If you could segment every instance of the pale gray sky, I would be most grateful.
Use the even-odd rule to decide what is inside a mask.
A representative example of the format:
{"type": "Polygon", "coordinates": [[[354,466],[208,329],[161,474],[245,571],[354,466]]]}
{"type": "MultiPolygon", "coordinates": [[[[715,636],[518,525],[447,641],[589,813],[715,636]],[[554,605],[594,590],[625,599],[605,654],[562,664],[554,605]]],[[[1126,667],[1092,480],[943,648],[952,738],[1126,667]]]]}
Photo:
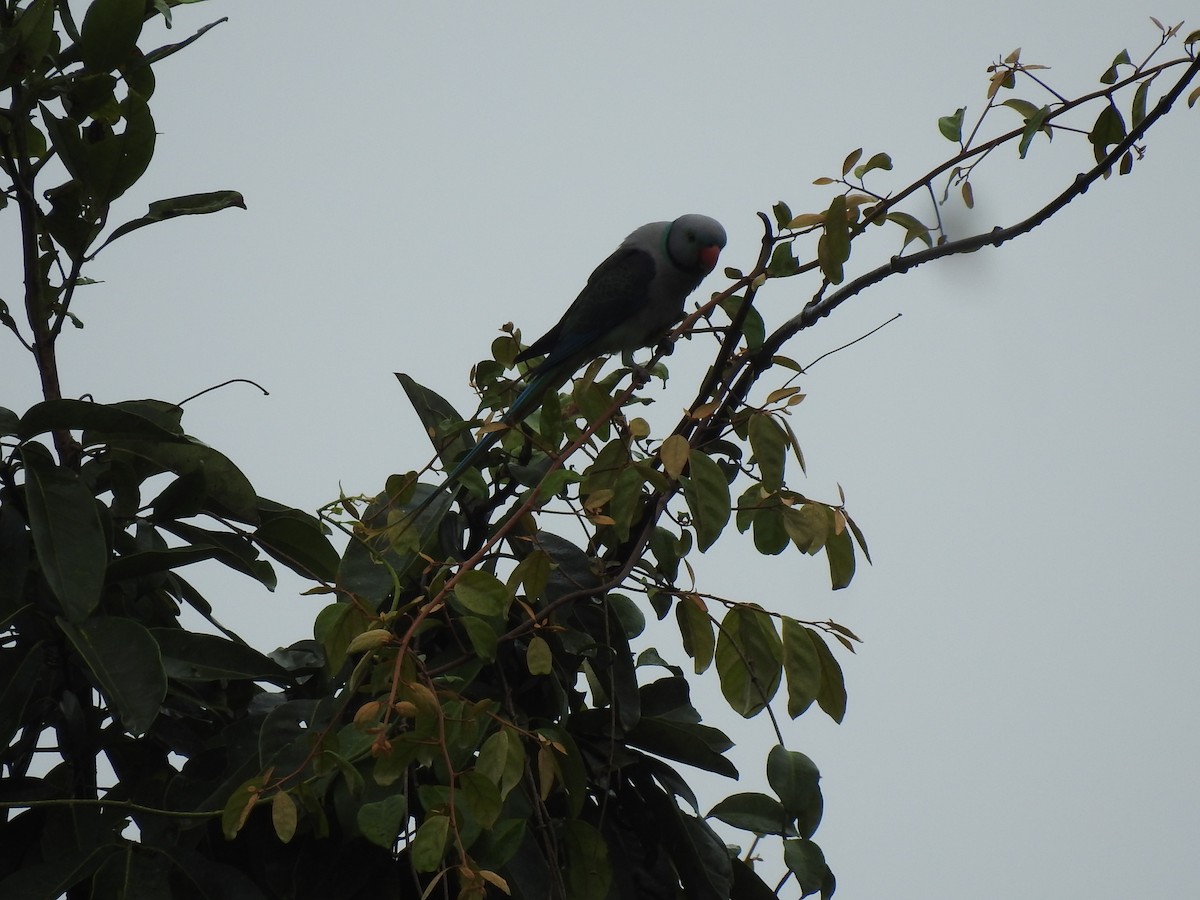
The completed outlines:
{"type": "MultiPolygon", "coordinates": [[[[554,322],[595,266],[636,225],[695,211],[720,218],[731,235],[723,263],[748,268],[761,233],[754,212],[785,198],[796,212],[823,208],[830,191],[810,185],[856,147],[891,152],[897,169],[874,186],[898,189],[953,152],[935,122],[961,105],[981,109],[988,63],[1019,46],[1066,95],[1088,91],[1119,49],[1139,59],[1156,40],[1148,15],[1175,22],[1194,9],[1177,0],[1151,8],[1108,0],[857,4],[822,13],[800,3],[415,4],[215,1],[176,9],[175,41],[223,14],[232,19],[158,69],[156,162],[116,218],[135,218],[156,198],[228,187],[244,192],[249,209],[155,226],[120,240],[102,254],[76,307],[88,327],[63,339],[65,392],[110,401],[145,395],[177,400],[231,376],[257,379],[272,396],[233,386],[188,404],[188,430],[229,454],[265,495],[310,509],[346,491],[377,491],[388,474],[422,466],[429,453],[392,371],[405,371],[468,410],[467,372],[507,320],[535,335],[554,322]]],[[[1200,610],[1195,582],[1200,308],[1196,298],[1197,111],[1181,107],[1150,135],[1149,151],[1132,176],[1102,183],[1031,237],[889,281],[853,301],[789,349],[803,363],[902,312],[904,317],[868,341],[822,362],[801,382],[809,396],[792,417],[810,463],[801,491],[831,501],[840,482],[875,555],[846,592],[830,593],[824,562],[790,553],[764,560],[736,535],[697,562],[703,587],[814,619],[833,617],[866,639],[857,657],[841,653],[851,698],[841,727],[812,712],[786,727],[789,745],[811,755],[822,770],[827,814],[817,836],[838,876],[840,898],[1125,898],[1200,896],[1200,776],[1196,775],[1200,610]]],[[[977,209],[959,227],[984,229],[1020,218],[1091,160],[1084,139],[1061,134],[1016,166],[1007,150],[974,179],[977,209]]],[[[248,582],[207,576],[218,616],[266,648],[308,635],[318,603],[285,587],[268,597],[248,582]]],[[[771,733],[766,721],[725,720],[744,774],[741,785],[702,779],[707,801],[758,786],[771,733]]],[[[687,380],[706,360],[702,344],[681,345],[670,364],[680,385],[646,413],[661,434],[677,417],[687,380]]],[[[32,370],[10,340],[0,354],[1,403],[22,410],[36,398],[32,370]]],[[[773,282],[759,297],[769,324],[796,312],[816,287],[810,280],[773,282]]],[[[0,218],[0,297],[17,296],[10,216],[0,218]]],[[[874,265],[899,247],[879,242],[859,248],[851,265],[874,265]]],[[[713,672],[698,689],[718,695],[713,672]]]]}

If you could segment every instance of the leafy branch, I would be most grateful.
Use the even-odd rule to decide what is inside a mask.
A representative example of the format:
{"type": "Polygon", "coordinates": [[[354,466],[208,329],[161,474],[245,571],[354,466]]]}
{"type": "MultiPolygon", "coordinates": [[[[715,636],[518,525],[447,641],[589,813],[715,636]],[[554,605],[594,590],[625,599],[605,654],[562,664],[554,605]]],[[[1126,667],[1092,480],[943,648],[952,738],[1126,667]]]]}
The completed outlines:
{"type": "MultiPolygon", "coordinates": [[[[1054,93],[1033,65],[1021,64],[1018,51],[989,70],[988,105],[965,141],[961,134],[963,110],[939,123],[943,134],[959,143],[959,152],[893,194],[867,189],[864,176],[894,169],[888,154],[854,152],[844,160],[841,179],[819,178],[817,184],[844,186],[825,211],[794,216],[785,204],[776,204],[774,224],[764,213],[760,254],[749,271],[727,270],[734,282],[697,307],[644,367],[661,373],[672,342],[712,331],[720,341],[688,412],[656,447],[646,421],[626,422],[621,412],[638,398],[638,382],[619,389],[620,371],[600,380],[595,367],[520,429],[512,429],[484,467],[493,471],[493,493],[480,482],[460,492],[457,515],[448,498],[422,527],[411,529],[403,511],[418,498],[416,472],[378,499],[357,524],[364,554],[390,567],[407,609],[386,644],[395,674],[409,657],[420,657],[433,680],[455,678],[477,658],[500,661],[503,646],[525,647],[534,674],[578,669],[560,643],[581,604],[611,603],[632,576],[660,617],[675,609],[684,648],[700,674],[715,660],[726,702],[745,717],[766,710],[786,674],[789,715],[799,715],[814,701],[839,720],[846,704],[840,670],[815,627],[744,602],[724,601],[720,620],[703,608],[703,593],[675,585],[676,572],[693,547],[703,550],[717,540],[735,510],[738,530],[752,531],[758,551],[773,555],[791,543],[805,553],[827,552],[834,588],[846,586],[854,573],[854,546],[866,553],[865,539],[844,505],[816,502],[786,486],[784,458],[789,448],[803,468],[803,455],[785,417],[802,396],[790,383],[805,370],[780,354],[789,340],[870,286],[937,259],[1001,244],[1035,229],[1115,169],[1131,172],[1130,154],[1196,78],[1195,56],[1149,66],[1153,52],[1133,74],[1074,100],[1059,96],[1052,107],[995,99],[1025,76],[1054,93]],[[1063,118],[1094,101],[1104,107],[1092,130],[1078,130],[1096,150],[1096,162],[1055,197],[1020,222],[951,241],[938,223],[936,232],[899,207],[919,192],[936,198],[935,182],[960,183],[966,206],[974,201],[968,178],[995,150],[1014,143],[1023,159],[1035,135],[1071,129],[1063,118]],[[804,309],[768,332],[754,305],[759,292],[771,282],[819,271],[823,280],[804,309]],[[891,223],[927,248],[896,256],[848,280],[844,271],[856,241],[871,226],[891,223]],[[557,495],[569,501],[588,536],[585,548],[573,548],[534,527],[532,517],[557,495]],[[549,596],[545,579],[523,582],[517,571],[539,556],[565,571],[587,559],[589,574],[549,596]],[[1023,114],[1023,126],[977,143],[986,117],[1002,105],[1023,114]],[[443,656],[428,639],[432,625],[452,631],[469,620],[468,642],[443,656]],[[1131,129],[1114,131],[1111,114],[1118,90],[1136,86],[1131,129]],[[787,382],[760,406],[749,401],[764,374],[781,366],[792,372],[787,382]],[[1152,109],[1143,109],[1152,80],[1182,65],[1184,72],[1152,109]],[[818,237],[815,256],[801,263],[794,250],[808,236],[818,237]],[[578,471],[565,469],[567,458],[591,445],[590,462],[578,471]],[[506,582],[501,573],[503,541],[517,566],[506,582]],[[735,504],[729,488],[739,477],[752,482],[735,504]],[[510,497],[514,502],[494,525],[490,516],[510,497]]],[[[614,668],[603,679],[589,678],[590,693],[567,721],[603,711],[610,717],[603,758],[614,759],[614,746],[628,746],[632,695],[614,668]]],[[[437,446],[463,448],[464,423],[443,400],[405,384],[437,446]]],[[[502,373],[519,346],[510,334],[475,371],[483,402],[502,409],[514,388],[502,373]]],[[[641,627],[634,624],[616,644],[611,626],[590,638],[617,655],[641,627]]],[[[819,629],[853,650],[854,632],[831,623],[819,629]]],[[[805,893],[827,886],[825,868],[799,878],[805,893]]],[[[405,680],[393,674],[388,707],[405,680]]]]}

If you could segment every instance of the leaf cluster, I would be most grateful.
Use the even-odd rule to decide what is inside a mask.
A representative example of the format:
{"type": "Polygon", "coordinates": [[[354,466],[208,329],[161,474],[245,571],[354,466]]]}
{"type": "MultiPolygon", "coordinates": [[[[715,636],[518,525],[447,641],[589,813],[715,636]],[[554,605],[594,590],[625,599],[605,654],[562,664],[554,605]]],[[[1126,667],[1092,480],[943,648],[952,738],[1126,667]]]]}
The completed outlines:
{"type": "MultiPolygon", "coordinates": [[[[464,896],[480,871],[494,874],[520,897],[530,891],[513,860],[536,859],[540,879],[564,872],[564,897],[593,884],[595,896],[637,896],[634,886],[616,883],[627,867],[602,866],[600,850],[573,857],[567,830],[581,819],[600,832],[609,856],[620,840],[602,829],[613,817],[650,818],[656,822],[656,859],[669,862],[661,873],[641,875],[696,896],[755,897],[773,893],[749,867],[753,856],[716,853],[718,838],[666,760],[733,775],[723,761],[728,738],[704,724],[687,698],[684,671],[656,647],[634,650],[648,612],[674,622],[695,676],[713,666],[727,707],[747,718],[766,712],[786,752],[772,703],[784,687],[790,717],[816,706],[840,722],[845,710],[845,686],[827,637],[853,649],[854,633],[835,623],[801,622],[752,601],[714,597],[697,588],[693,560],[717,543],[730,524],[750,535],[759,554],[825,553],[834,589],[849,585],[866,542],[840,494],[836,503],[814,500],[794,488],[805,461],[790,419],[801,400],[802,366],[780,353],[784,343],[860,290],[925,260],[901,257],[846,283],[851,251],[870,224],[900,226],[904,248],[917,239],[933,258],[995,244],[1034,227],[1109,172],[1197,73],[1190,55],[1154,67],[1148,63],[1091,95],[1032,108],[1023,99],[1004,106],[1025,116],[1021,126],[984,141],[962,136],[965,108],[938,123],[942,133],[961,145],[958,155],[894,194],[874,185],[895,167],[889,154],[852,151],[841,164],[841,177],[817,179],[817,184],[843,186],[822,212],[795,214],[782,201],[766,219],[760,257],[751,270],[726,269],[733,283],[687,317],[675,336],[714,335],[711,366],[684,418],[660,439],[651,423],[630,410],[649,401],[638,390],[637,370],[590,368],[518,427],[487,424],[505,431],[482,465],[427,509],[421,501],[434,489],[413,472],[397,476],[363,510],[343,501],[344,524],[355,539],[343,560],[339,585],[350,590],[322,615],[339,624],[326,641],[327,656],[335,658],[345,616],[375,638],[356,667],[356,688],[377,715],[373,755],[378,768],[400,752],[418,794],[429,777],[451,797],[471,771],[471,753],[444,744],[424,758],[416,749],[468,703],[486,697],[495,728],[524,743],[529,776],[501,801],[519,804],[532,821],[557,823],[549,832],[527,833],[511,858],[494,858],[477,849],[479,810],[438,809],[440,861],[434,878],[457,871],[464,896]],[[933,197],[935,178],[964,185],[963,200],[973,202],[967,175],[990,153],[1010,143],[1023,158],[1033,137],[1066,128],[1063,117],[1093,101],[1103,108],[1087,136],[1097,161],[1089,176],[1025,222],[951,242],[940,223],[929,227],[900,204],[920,190],[933,197]],[[818,291],[799,314],[769,330],[754,301],[766,284],[812,272],[821,278],[818,291]],[[1104,130],[1119,89],[1132,86],[1135,130],[1104,130]],[[1187,71],[1149,113],[1149,83],[1180,65],[1187,71]],[[768,372],[787,376],[757,400],[759,383],[768,372]],[[546,727],[554,729],[554,754],[545,750],[546,727]],[[815,239],[806,263],[797,249],[815,239]],[[411,723],[399,710],[417,710],[411,723]]],[[[716,821],[784,840],[784,862],[803,893],[832,893],[834,880],[812,836],[820,813],[815,788],[803,809],[763,794],[735,794],[710,811],[716,821]]],[[[470,420],[407,375],[399,378],[447,470],[473,446],[470,420]]],[[[510,327],[473,372],[482,412],[506,408],[520,384],[510,367],[521,346],[519,331],[510,327]]],[[[1017,52],[989,69],[988,108],[1021,77],[1045,83],[1017,52]]],[[[642,369],[667,378],[661,348],[642,369]]],[[[1176,36],[1177,29],[1163,29],[1161,47],[1176,36]]]]}
{"type": "MultiPolygon", "coordinates": [[[[111,242],[171,218],[243,206],[240,193],[216,191],[164,199],[113,228],[113,211],[154,157],[154,65],[204,34],[143,52],[144,22],[170,16],[181,0],[93,0],[78,25],[66,0],[0,4],[0,170],[9,181],[0,201],[19,216],[25,293],[17,313],[0,299],[0,320],[33,356],[46,399],[22,413],[0,408],[0,888],[2,897],[320,897],[727,898],[832,895],[837,883],[815,836],[825,807],[816,763],[787,745],[779,714],[846,716],[847,694],[836,647],[854,651],[858,636],[836,621],[799,619],[800,598],[726,598],[702,588],[702,556],[735,529],[761,555],[823,556],[833,590],[850,585],[868,545],[842,494],[821,501],[799,490],[806,462],[795,427],[806,368],[781,352],[790,339],[866,287],[935,258],[999,243],[1041,222],[1140,151],[1145,132],[1197,75],[1196,32],[1184,38],[1186,57],[1154,65],[1118,55],[1094,95],[1063,99],[1016,52],[989,69],[983,120],[1018,113],[1020,126],[985,139],[978,123],[964,136],[965,106],[937,123],[959,152],[895,192],[885,186],[896,167],[888,153],[846,155],[828,206],[806,214],[775,204],[753,266],[692,311],[645,365],[609,368],[598,359],[517,427],[493,421],[520,389],[521,331],[508,326],[472,373],[481,409],[465,417],[435,391],[402,374],[400,383],[446,469],[472,449],[474,427],[504,432],[479,466],[441,494],[416,471],[393,475],[373,497],[341,497],[314,516],[261,497],[231,460],[184,431],[181,404],[148,399],[110,403],[63,399],[55,353],[85,267],[111,242]],[[942,179],[972,205],[971,177],[984,157],[1007,144],[1024,158],[1040,135],[1071,130],[1067,116],[1091,102],[1102,109],[1085,134],[1097,163],[1085,177],[1022,223],[955,240],[902,204],[942,179]],[[271,590],[281,563],[329,597],[309,640],[265,655],[220,625],[210,600],[185,578],[189,565],[216,562],[271,590]],[[703,719],[713,701],[775,733],[763,763],[770,792],[737,791],[704,811],[684,767],[735,778],[730,736],[703,719]],[[677,423],[653,422],[645,374],[668,379],[665,355],[679,338],[710,352],[710,367],[677,423]],[[797,286],[807,274],[817,285],[807,303],[787,321],[769,323],[756,306],[759,291],[797,286]],[[899,255],[858,275],[853,251],[870,224],[901,229],[899,255]],[[772,887],[755,852],[762,839],[778,840],[786,873],[772,887]],[[1051,101],[997,98],[1029,81],[1050,91],[1051,101]],[[1186,70],[1155,102],[1150,85],[1176,65],[1186,70]],[[204,633],[182,625],[185,610],[206,621],[204,633]],[[730,847],[727,828],[745,833],[748,848],[730,847]],[[720,697],[693,698],[715,678],[720,697]]],[[[1161,28],[1160,47],[1178,38],[1179,27],[1161,28]]]]}
{"type": "Polygon", "coordinates": [[[4,768],[3,801],[30,808],[5,823],[0,891],[11,897],[53,896],[84,880],[102,897],[115,878],[146,880],[145,896],[167,896],[170,883],[197,878],[205,832],[188,827],[192,816],[209,819],[236,785],[280,749],[262,743],[269,710],[291,692],[306,696],[320,682],[320,649],[306,641],[267,657],[219,625],[210,602],[182,575],[185,567],[212,559],[273,589],[277,576],[267,556],[310,578],[332,578],[338,559],[317,518],[257,496],[246,477],[225,456],[182,432],[180,407],[148,400],[107,404],[55,399],[38,404],[22,416],[0,408],[0,436],[7,450],[0,464],[0,616],[7,637],[0,655],[4,685],[0,763],[4,768]],[[77,468],[58,465],[42,439],[50,432],[73,433],[84,462],[77,468]],[[97,801],[97,758],[104,756],[119,784],[97,801]],[[184,607],[206,619],[216,633],[193,632],[179,621],[184,607]],[[38,762],[48,743],[61,761],[49,769],[38,762]],[[69,843],[46,843],[47,834],[73,834],[69,843]],[[139,828],[138,842],[123,836],[130,821],[139,828]],[[181,772],[171,757],[190,760],[181,772]]]}

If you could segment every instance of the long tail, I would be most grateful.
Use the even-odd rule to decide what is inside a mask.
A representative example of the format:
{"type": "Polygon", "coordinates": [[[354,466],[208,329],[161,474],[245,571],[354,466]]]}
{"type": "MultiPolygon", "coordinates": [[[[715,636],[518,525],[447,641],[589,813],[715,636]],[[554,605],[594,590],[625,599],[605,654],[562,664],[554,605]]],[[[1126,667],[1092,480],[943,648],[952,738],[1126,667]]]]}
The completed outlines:
{"type": "MultiPolygon", "coordinates": [[[[552,389],[557,390],[575,371],[575,359],[565,359],[548,366],[544,364],[534,370],[532,379],[518,395],[501,419],[501,424],[511,427],[523,421],[539,404],[547,392],[552,389]]],[[[452,488],[466,471],[476,466],[482,457],[499,441],[505,429],[498,429],[483,434],[479,440],[454,466],[439,485],[418,504],[406,517],[413,524],[443,493],[452,488]]]]}

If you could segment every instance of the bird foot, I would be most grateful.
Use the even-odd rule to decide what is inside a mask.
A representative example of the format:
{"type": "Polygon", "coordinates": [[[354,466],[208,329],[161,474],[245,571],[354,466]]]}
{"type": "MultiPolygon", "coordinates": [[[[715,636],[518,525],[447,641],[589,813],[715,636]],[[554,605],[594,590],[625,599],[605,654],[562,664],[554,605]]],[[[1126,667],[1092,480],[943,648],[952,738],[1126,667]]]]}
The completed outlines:
{"type": "Polygon", "coordinates": [[[621,355],[622,364],[632,371],[635,385],[639,387],[643,386],[651,381],[652,373],[648,368],[636,362],[631,351],[623,351],[621,355]]]}

